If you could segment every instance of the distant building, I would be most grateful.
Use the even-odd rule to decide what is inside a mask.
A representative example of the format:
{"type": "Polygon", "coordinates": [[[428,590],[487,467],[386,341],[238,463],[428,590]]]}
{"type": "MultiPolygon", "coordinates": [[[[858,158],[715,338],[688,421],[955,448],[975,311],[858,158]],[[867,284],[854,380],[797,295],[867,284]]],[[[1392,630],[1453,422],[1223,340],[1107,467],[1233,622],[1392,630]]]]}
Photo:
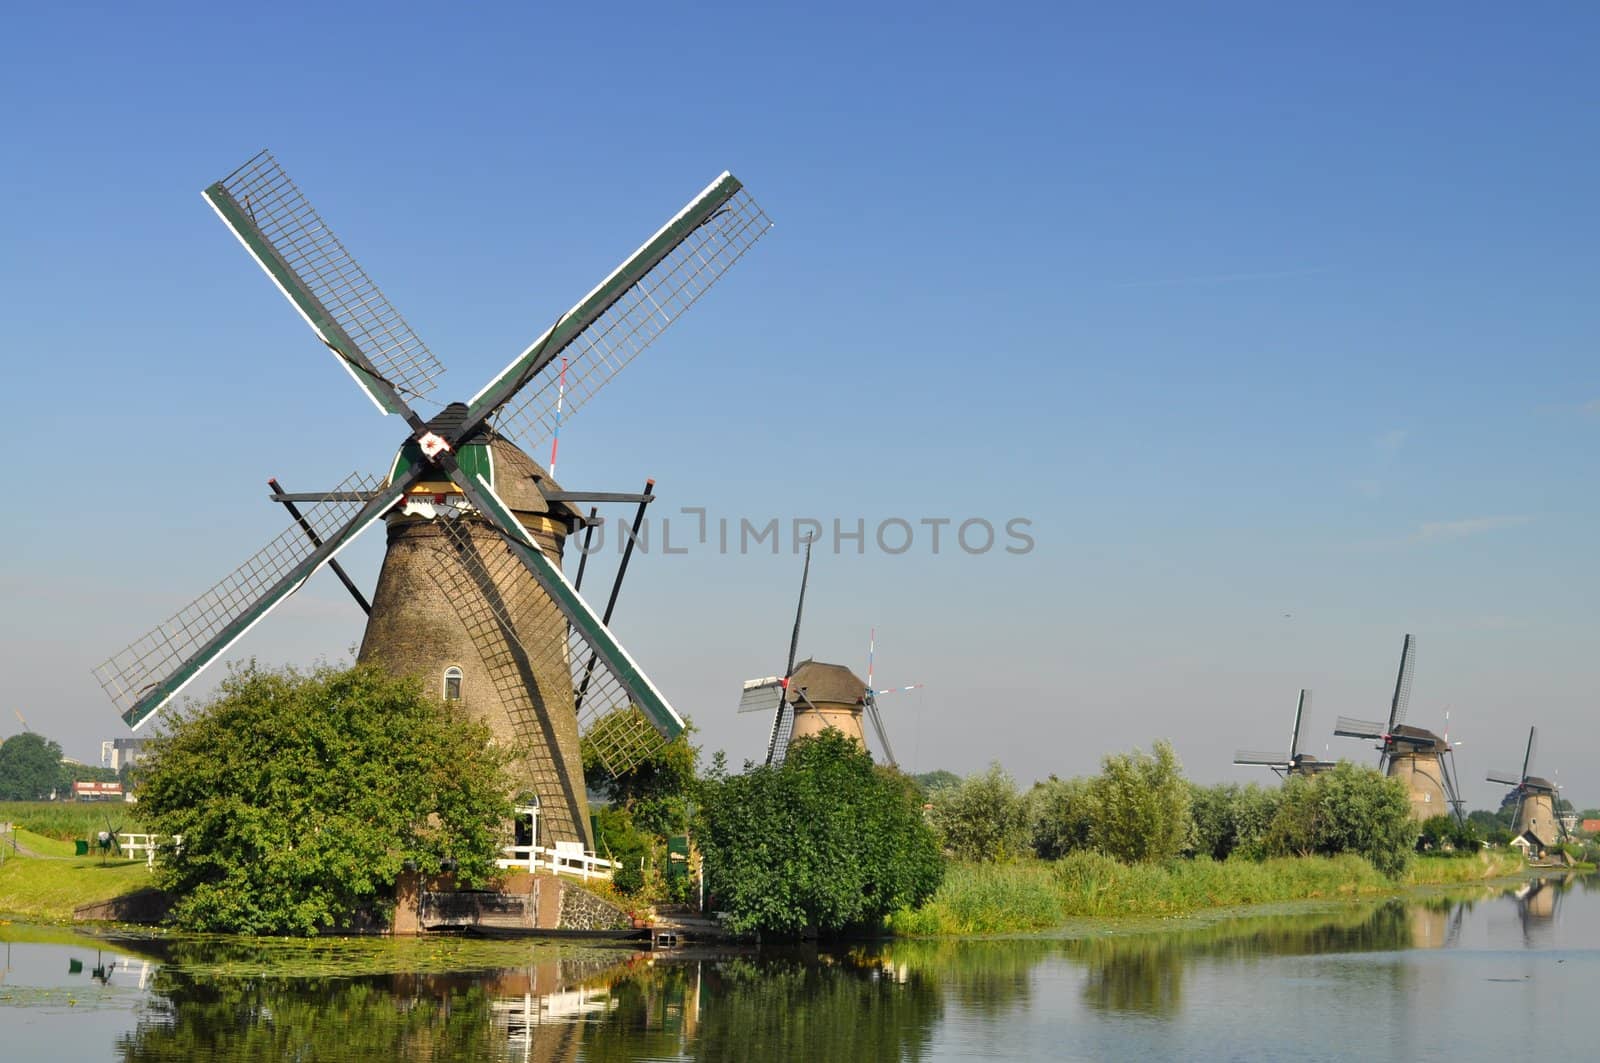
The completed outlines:
{"type": "Polygon", "coordinates": [[[76,781],[72,783],[72,796],[76,801],[122,801],[124,796],[121,783],[115,782],[76,781]]]}
{"type": "Polygon", "coordinates": [[[1600,819],[1583,819],[1580,824],[1579,828],[1583,833],[1593,835],[1600,834],[1600,819]]]}
{"type": "Polygon", "coordinates": [[[135,764],[141,757],[147,740],[138,738],[119,738],[102,742],[101,755],[101,766],[120,771],[122,766],[135,764]]]}

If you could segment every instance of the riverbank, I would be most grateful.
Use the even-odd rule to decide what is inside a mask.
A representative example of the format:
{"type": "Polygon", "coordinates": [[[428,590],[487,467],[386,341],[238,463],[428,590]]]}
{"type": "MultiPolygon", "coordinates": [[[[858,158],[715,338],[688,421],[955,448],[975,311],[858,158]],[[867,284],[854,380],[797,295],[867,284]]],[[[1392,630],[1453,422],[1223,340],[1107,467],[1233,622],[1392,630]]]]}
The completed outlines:
{"type": "Polygon", "coordinates": [[[73,842],[50,838],[23,829],[16,831],[17,849],[12,849],[9,842],[0,869],[0,916],[55,922],[70,922],[77,906],[109,900],[149,887],[152,876],[144,860],[131,861],[117,856],[103,861],[97,856],[75,857],[73,842]]]}
{"type": "Polygon", "coordinates": [[[1262,861],[1179,860],[1159,865],[1126,865],[1095,853],[1075,853],[1057,862],[1027,861],[1002,864],[951,863],[936,895],[919,909],[897,913],[889,923],[896,936],[951,936],[1048,930],[1072,918],[1185,915],[1209,909],[1301,900],[1348,899],[1393,895],[1410,887],[1467,884],[1522,874],[1527,865],[1516,852],[1494,851],[1467,857],[1418,857],[1400,882],[1382,876],[1365,860],[1355,856],[1278,858],[1262,861]]]}

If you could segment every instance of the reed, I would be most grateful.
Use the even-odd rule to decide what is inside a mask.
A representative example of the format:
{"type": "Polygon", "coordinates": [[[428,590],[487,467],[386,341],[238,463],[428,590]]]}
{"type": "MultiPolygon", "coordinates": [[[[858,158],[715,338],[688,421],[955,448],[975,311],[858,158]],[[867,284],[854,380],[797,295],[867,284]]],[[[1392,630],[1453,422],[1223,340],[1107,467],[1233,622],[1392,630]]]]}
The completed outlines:
{"type": "Polygon", "coordinates": [[[69,841],[78,838],[91,839],[109,826],[137,832],[145,830],[136,805],[108,802],[90,803],[0,801],[0,823],[12,823],[24,829],[46,837],[69,841]]]}
{"type": "Polygon", "coordinates": [[[1256,861],[1241,858],[1218,862],[1204,857],[1151,864],[1124,864],[1098,853],[1076,852],[1056,862],[1027,861],[999,864],[951,863],[936,895],[920,909],[899,912],[891,919],[891,931],[904,937],[1038,931],[1078,917],[1158,916],[1181,915],[1212,908],[1301,900],[1354,898],[1392,894],[1407,886],[1477,881],[1514,874],[1523,866],[1516,854],[1486,853],[1472,859],[1420,858],[1401,883],[1381,875],[1365,860],[1355,855],[1288,857],[1256,861]]]}

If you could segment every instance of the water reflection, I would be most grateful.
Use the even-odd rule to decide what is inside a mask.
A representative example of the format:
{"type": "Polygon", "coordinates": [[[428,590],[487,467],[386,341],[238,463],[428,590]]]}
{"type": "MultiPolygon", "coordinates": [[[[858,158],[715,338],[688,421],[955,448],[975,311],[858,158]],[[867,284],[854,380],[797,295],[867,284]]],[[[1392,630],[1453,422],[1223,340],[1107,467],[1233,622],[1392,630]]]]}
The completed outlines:
{"type": "MultiPolygon", "coordinates": [[[[1252,1007],[1254,1025],[1287,1007],[1342,1008],[1371,1017],[1371,1030],[1410,1028],[1406,1015],[1424,1012],[1471,1027],[1480,1012],[1518,1004],[1523,986],[1560,994],[1577,967],[1592,974],[1600,959],[1600,909],[1590,877],[1556,876],[1519,883],[1515,888],[1247,916],[1169,931],[1134,933],[1104,928],[1077,938],[965,941],[896,941],[834,951],[682,954],[543,950],[540,963],[446,974],[272,975],[271,946],[241,941],[160,940],[98,951],[94,941],[48,953],[51,985],[95,983],[140,993],[137,1017],[114,1041],[114,1056],[123,1060],[204,1059],[394,1060],[415,1058],[520,1060],[723,1059],[921,1059],[978,1050],[999,1037],[1019,1056],[1051,1054],[1051,1043],[1028,1037],[1070,1037],[1086,1055],[1122,1054],[1134,1029],[1140,1052],[1170,1054],[1183,1046],[1164,1039],[1203,1021],[1221,1038],[1217,1053],[1249,1033],[1240,1025],[1252,1007]],[[1232,1015],[1216,1013],[1218,1000],[1249,1001],[1232,1015]],[[1425,958],[1453,953],[1458,959],[1444,967],[1425,958]],[[1465,1003],[1485,991],[1500,1004],[1465,1003]]],[[[0,994],[30,969],[9,963],[0,994]]],[[[1374,1052],[1410,1052],[1406,1044],[1375,1041],[1374,1052]]]]}

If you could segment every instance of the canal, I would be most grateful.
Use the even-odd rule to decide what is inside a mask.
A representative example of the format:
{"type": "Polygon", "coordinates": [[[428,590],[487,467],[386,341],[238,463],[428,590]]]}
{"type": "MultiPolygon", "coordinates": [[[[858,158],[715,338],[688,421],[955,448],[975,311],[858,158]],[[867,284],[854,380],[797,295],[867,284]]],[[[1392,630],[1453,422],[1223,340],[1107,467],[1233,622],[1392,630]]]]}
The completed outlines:
{"type": "Polygon", "coordinates": [[[679,1059],[888,1060],[1188,1059],[1205,1060],[1507,1060],[1539,1053],[1591,1059],[1590,1005],[1600,997],[1600,876],[1574,876],[1374,903],[1257,909],[1176,923],[1079,924],[1049,936],[968,941],[899,941],[836,949],[650,953],[522,942],[335,940],[301,943],[159,935],[87,935],[64,928],[0,925],[0,1058],[7,1060],[570,1060],[679,1059]]]}

